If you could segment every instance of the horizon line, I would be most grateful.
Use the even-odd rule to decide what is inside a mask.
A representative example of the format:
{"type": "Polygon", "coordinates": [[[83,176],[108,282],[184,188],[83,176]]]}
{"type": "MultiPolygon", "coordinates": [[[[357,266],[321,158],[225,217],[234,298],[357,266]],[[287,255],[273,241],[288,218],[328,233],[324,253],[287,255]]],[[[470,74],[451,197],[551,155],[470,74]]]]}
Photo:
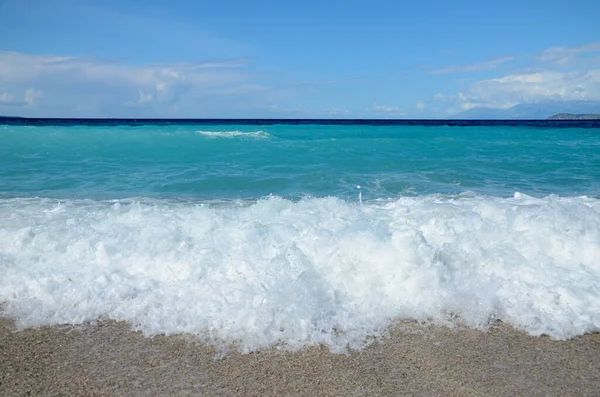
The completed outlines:
{"type": "MultiPolygon", "coordinates": [[[[0,116],[0,120],[16,120],[49,121],[53,120],[62,121],[141,121],[253,121],[283,121],[287,120],[292,121],[395,121],[459,121],[598,121],[598,119],[565,119],[539,118],[269,118],[256,117],[254,118],[195,118],[186,117],[180,118],[140,117],[35,117],[13,116],[0,116]]],[[[582,116],[587,114],[570,114],[574,116],[582,116]]]]}

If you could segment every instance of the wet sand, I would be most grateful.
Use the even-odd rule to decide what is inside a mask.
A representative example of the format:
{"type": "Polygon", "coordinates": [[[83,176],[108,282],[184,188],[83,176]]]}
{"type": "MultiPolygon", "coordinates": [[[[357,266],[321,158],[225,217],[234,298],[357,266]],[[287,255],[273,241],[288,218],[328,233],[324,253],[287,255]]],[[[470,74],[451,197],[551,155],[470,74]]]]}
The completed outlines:
{"type": "Polygon", "coordinates": [[[334,354],[324,347],[309,348],[298,352],[288,352],[274,349],[247,354],[232,353],[220,358],[216,351],[190,336],[162,336],[147,338],[140,333],[131,331],[128,325],[107,321],[81,326],[48,327],[16,331],[9,319],[0,319],[0,395],[7,396],[314,396],[566,396],[598,396],[600,392],[600,334],[592,334],[566,341],[555,341],[545,337],[532,337],[504,326],[485,332],[472,330],[402,323],[393,330],[390,337],[349,355],[334,354]]]}

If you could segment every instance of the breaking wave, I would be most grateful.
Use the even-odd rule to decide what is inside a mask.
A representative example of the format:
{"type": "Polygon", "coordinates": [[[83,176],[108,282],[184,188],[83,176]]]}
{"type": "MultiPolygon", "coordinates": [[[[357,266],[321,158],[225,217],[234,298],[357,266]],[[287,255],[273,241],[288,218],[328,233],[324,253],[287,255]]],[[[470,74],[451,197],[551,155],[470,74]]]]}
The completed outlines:
{"type": "Polygon", "coordinates": [[[182,333],[196,334],[216,344],[236,344],[243,352],[280,345],[293,349],[323,343],[335,351],[364,346],[371,337],[383,334],[391,322],[403,318],[451,325],[455,321],[483,330],[499,319],[533,335],[547,334],[560,340],[600,330],[600,200],[583,197],[561,198],[554,196],[535,198],[517,194],[509,199],[484,196],[425,196],[359,203],[333,198],[309,198],[295,202],[272,196],[252,203],[233,202],[217,204],[162,201],[115,201],[28,199],[0,199],[0,301],[5,302],[5,314],[15,317],[21,327],[55,324],[77,324],[103,318],[128,321],[148,335],[182,333]]]}
{"type": "Polygon", "coordinates": [[[215,138],[246,138],[263,139],[267,139],[271,137],[271,135],[264,131],[245,132],[234,130],[236,131],[197,131],[198,134],[208,137],[215,138]]]}

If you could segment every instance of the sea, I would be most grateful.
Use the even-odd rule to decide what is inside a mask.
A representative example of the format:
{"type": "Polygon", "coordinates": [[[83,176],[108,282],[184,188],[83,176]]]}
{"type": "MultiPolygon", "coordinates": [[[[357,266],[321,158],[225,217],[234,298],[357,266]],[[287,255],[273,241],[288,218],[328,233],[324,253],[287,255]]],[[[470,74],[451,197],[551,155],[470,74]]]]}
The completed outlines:
{"type": "Polygon", "coordinates": [[[487,330],[500,322],[534,335],[565,339],[600,330],[600,121],[325,120],[118,120],[18,119],[0,118],[0,299],[3,315],[15,318],[19,327],[88,323],[106,319],[126,322],[147,335],[192,333],[217,346],[235,346],[243,352],[279,347],[293,350],[322,344],[337,352],[361,348],[385,335],[398,320],[487,330]]]}

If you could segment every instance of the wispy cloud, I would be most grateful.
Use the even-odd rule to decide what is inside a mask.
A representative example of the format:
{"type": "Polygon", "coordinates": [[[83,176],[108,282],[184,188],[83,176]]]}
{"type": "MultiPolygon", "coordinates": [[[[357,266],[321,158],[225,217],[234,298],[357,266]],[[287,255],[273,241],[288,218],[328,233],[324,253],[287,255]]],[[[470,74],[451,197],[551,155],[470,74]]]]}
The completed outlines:
{"type": "Polygon", "coordinates": [[[336,107],[329,110],[328,113],[331,116],[343,116],[348,114],[349,112],[349,110],[338,107],[336,107]]]}
{"type": "Polygon", "coordinates": [[[582,55],[590,53],[595,53],[600,52],[600,41],[581,46],[567,47],[554,47],[544,50],[533,58],[537,60],[546,63],[551,63],[559,65],[563,65],[572,62],[582,55]]]}
{"type": "Polygon", "coordinates": [[[365,77],[343,78],[330,78],[320,79],[302,80],[288,79],[283,81],[284,85],[295,86],[316,86],[323,85],[342,84],[365,83],[370,83],[380,81],[391,81],[404,80],[409,78],[408,76],[400,75],[393,75],[391,76],[365,77]]]}
{"type": "Polygon", "coordinates": [[[398,106],[383,105],[379,105],[376,103],[374,103],[372,109],[373,111],[380,112],[397,112],[401,111],[400,107],[398,106]]]}
{"type": "Polygon", "coordinates": [[[237,81],[247,76],[238,70],[247,64],[247,59],[237,59],[221,62],[208,62],[163,64],[136,66],[85,58],[47,55],[33,55],[14,52],[0,52],[0,79],[16,83],[30,81],[40,78],[59,77],[64,79],[63,83],[94,82],[99,82],[105,84],[129,84],[143,86],[153,86],[159,90],[163,89],[170,84],[177,82],[185,82],[189,84],[216,85],[237,81]]]}
{"type": "Polygon", "coordinates": [[[371,79],[363,78],[353,78],[337,79],[331,78],[333,79],[324,79],[302,80],[286,80],[285,83],[291,85],[309,85],[307,86],[316,85],[340,84],[351,83],[356,83],[367,82],[371,79]]]}
{"type": "Polygon", "coordinates": [[[513,56],[506,56],[503,57],[487,61],[464,65],[452,65],[436,69],[430,71],[430,74],[448,74],[453,73],[476,72],[491,70],[496,69],[501,65],[508,62],[512,61],[517,58],[513,56]]]}
{"type": "Polygon", "coordinates": [[[365,108],[364,110],[367,114],[374,115],[378,117],[406,117],[408,114],[408,112],[399,106],[393,105],[382,105],[377,103],[373,103],[373,106],[365,108]]]}
{"type": "Polygon", "coordinates": [[[552,47],[535,54],[526,54],[518,56],[505,56],[490,60],[470,64],[452,65],[442,67],[431,70],[429,74],[445,74],[460,73],[477,72],[495,70],[504,67],[508,68],[512,62],[519,59],[533,61],[537,68],[545,68],[553,66],[560,66],[571,65],[581,62],[585,56],[598,53],[600,56],[600,42],[594,42],[582,46],[560,47],[552,47]]]}

